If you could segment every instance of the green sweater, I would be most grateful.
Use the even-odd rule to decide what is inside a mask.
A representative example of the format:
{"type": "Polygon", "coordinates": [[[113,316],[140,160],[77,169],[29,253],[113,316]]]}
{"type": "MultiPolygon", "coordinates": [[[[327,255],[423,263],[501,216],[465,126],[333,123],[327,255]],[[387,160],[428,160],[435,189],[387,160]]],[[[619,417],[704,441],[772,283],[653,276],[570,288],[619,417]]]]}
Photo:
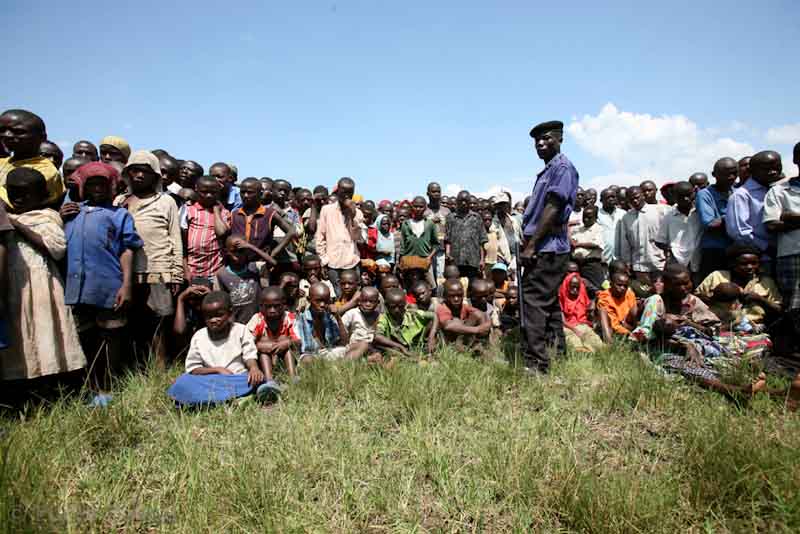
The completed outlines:
{"type": "Polygon", "coordinates": [[[429,220],[425,220],[424,229],[420,237],[417,237],[412,230],[410,224],[410,220],[406,220],[401,227],[402,247],[400,252],[400,256],[415,256],[426,257],[436,250],[439,243],[436,232],[436,228],[433,222],[429,220]]]}

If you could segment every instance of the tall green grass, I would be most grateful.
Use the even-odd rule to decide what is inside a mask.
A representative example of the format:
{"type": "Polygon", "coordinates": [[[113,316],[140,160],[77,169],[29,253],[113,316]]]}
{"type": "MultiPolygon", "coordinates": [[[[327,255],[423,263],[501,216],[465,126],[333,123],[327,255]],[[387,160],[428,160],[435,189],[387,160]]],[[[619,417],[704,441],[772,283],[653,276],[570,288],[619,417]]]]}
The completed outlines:
{"type": "Polygon", "coordinates": [[[119,385],[111,408],[93,410],[77,400],[63,399],[0,420],[0,532],[462,532],[678,532],[797,531],[800,526],[800,423],[777,402],[766,398],[737,404],[660,374],[622,346],[592,356],[572,356],[559,361],[547,377],[526,376],[505,365],[482,361],[444,350],[432,363],[404,360],[390,370],[359,363],[318,364],[304,370],[301,382],[289,388],[280,402],[272,407],[230,405],[207,411],[177,411],[164,394],[178,369],[127,376],[119,385]]]}

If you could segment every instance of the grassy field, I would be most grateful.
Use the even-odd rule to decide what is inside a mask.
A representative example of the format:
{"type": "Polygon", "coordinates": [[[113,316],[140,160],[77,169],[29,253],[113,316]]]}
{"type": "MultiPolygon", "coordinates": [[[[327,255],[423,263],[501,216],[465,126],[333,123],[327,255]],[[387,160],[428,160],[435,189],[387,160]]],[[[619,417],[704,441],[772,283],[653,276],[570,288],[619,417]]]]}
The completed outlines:
{"type": "Polygon", "coordinates": [[[312,366],[277,406],[228,406],[209,411],[181,412],[174,409],[164,393],[178,369],[132,376],[121,383],[111,409],[93,410],[75,400],[61,400],[0,421],[0,531],[7,532],[438,532],[797,532],[800,527],[800,418],[784,412],[781,401],[760,397],[741,405],[674,379],[664,378],[636,355],[618,347],[596,356],[572,356],[559,362],[548,377],[527,377],[499,363],[488,363],[445,351],[433,363],[405,360],[390,370],[356,363],[312,366]]]}

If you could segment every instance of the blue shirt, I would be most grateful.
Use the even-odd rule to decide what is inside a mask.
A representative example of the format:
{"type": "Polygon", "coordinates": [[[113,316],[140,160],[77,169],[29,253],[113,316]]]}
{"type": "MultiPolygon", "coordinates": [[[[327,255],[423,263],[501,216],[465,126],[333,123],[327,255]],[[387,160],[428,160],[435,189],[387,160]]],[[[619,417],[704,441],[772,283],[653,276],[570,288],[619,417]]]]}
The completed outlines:
{"type": "Polygon", "coordinates": [[[558,198],[562,204],[562,211],[559,219],[561,226],[556,232],[545,236],[536,245],[536,252],[570,253],[571,247],[567,232],[567,223],[574,207],[579,177],[577,170],[564,154],[559,153],[547,163],[545,167],[537,176],[530,200],[523,216],[523,233],[527,238],[533,235],[544,208],[547,196],[551,194],[558,198]]]}
{"type": "Polygon", "coordinates": [[[311,354],[319,352],[323,348],[331,348],[337,345],[340,339],[340,333],[338,325],[331,314],[326,312],[323,318],[325,340],[317,340],[314,336],[314,327],[313,316],[310,308],[302,313],[297,315],[295,322],[295,329],[297,334],[301,341],[300,354],[311,354]],[[325,345],[321,345],[319,341],[322,341],[325,345]]]}
{"type": "Polygon", "coordinates": [[[135,250],[143,247],[143,242],[136,232],[132,216],[125,208],[111,206],[90,206],[82,201],[80,214],[65,224],[65,231],[67,242],[67,275],[65,293],[65,303],[69,305],[85,304],[107,309],[113,308],[116,295],[122,284],[121,254],[127,249],[135,250]]]}
{"type": "Polygon", "coordinates": [[[240,193],[239,187],[235,185],[231,185],[230,189],[228,190],[227,197],[222,203],[228,211],[231,211],[242,206],[242,201],[240,193]]]}
{"type": "Polygon", "coordinates": [[[763,209],[764,199],[770,188],[751,178],[743,185],[734,191],[729,198],[726,219],[726,230],[731,239],[736,243],[754,245],[763,252],[773,243],[773,236],[767,230],[763,220],[763,209]]]}
{"type": "Polygon", "coordinates": [[[695,201],[697,211],[701,225],[705,230],[700,243],[700,247],[704,249],[725,249],[731,244],[731,240],[725,231],[725,221],[723,221],[722,231],[714,232],[708,231],[708,226],[713,222],[726,216],[729,198],[722,196],[714,186],[709,186],[697,192],[695,201]]]}

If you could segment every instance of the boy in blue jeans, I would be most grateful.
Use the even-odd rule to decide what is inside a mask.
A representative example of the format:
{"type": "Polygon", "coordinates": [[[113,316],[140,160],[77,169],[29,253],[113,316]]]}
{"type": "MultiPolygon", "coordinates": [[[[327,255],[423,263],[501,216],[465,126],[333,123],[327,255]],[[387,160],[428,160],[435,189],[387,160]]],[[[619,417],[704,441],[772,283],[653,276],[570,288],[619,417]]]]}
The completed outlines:
{"type": "Polygon", "coordinates": [[[63,218],[68,219],[65,226],[67,242],[67,275],[65,291],[65,303],[73,307],[85,353],[92,360],[89,367],[92,384],[99,392],[92,404],[104,406],[110,401],[110,377],[119,369],[126,340],[122,330],[127,324],[126,311],[131,301],[133,253],[144,245],[134,227],[133,218],[126,209],[111,205],[119,179],[118,171],[110,165],[98,161],[81,166],[73,175],[84,201],[61,210],[63,218]]]}

